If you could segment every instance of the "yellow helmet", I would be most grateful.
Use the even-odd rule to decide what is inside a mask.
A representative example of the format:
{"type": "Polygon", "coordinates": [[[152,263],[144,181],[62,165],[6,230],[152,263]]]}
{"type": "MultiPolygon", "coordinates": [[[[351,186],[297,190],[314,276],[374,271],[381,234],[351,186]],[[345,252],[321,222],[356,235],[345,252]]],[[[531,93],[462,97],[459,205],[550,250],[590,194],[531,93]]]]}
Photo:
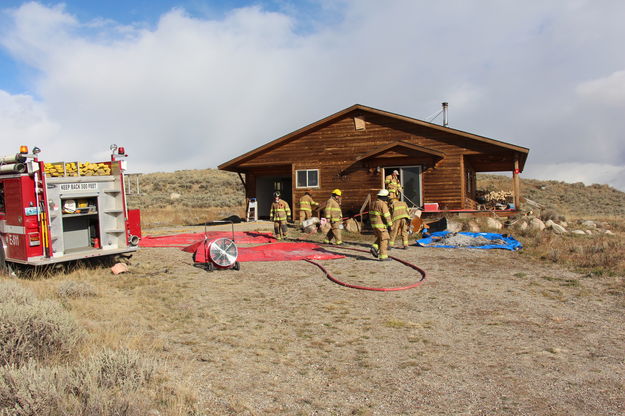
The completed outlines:
{"type": "Polygon", "coordinates": [[[332,194],[340,196],[342,196],[342,191],[339,189],[334,189],[332,192],[332,194]]]}

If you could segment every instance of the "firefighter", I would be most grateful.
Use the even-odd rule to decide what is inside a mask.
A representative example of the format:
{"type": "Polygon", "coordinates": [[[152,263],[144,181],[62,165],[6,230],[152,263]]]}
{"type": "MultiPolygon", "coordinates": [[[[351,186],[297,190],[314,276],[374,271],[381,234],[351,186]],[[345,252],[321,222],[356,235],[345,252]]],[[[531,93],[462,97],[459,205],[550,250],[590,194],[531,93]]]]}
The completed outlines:
{"type": "Polygon", "coordinates": [[[288,203],[280,198],[281,192],[277,191],[273,193],[274,201],[271,206],[270,213],[270,221],[274,221],[274,231],[275,237],[279,240],[286,238],[287,228],[287,221],[291,215],[291,211],[288,203]]]}
{"type": "Polygon", "coordinates": [[[331,228],[328,232],[323,242],[326,243],[331,243],[334,238],[335,244],[340,245],[342,244],[341,233],[342,213],[340,205],[341,204],[342,192],[340,189],[333,190],[330,198],[327,202],[324,211],[324,217],[329,221],[331,228]]]}
{"type": "Polygon", "coordinates": [[[390,235],[389,247],[393,248],[396,237],[400,234],[403,244],[403,249],[406,249],[408,245],[408,232],[410,217],[408,214],[408,207],[406,203],[396,198],[391,198],[391,203],[390,208],[392,215],[392,227],[390,235]]]}
{"type": "Polygon", "coordinates": [[[372,255],[382,261],[390,260],[388,256],[388,250],[389,236],[388,229],[392,226],[392,221],[387,202],[388,201],[389,191],[386,189],[382,189],[377,193],[377,197],[372,208],[369,212],[370,222],[376,236],[376,239],[371,248],[372,255]]]}
{"type": "Polygon", "coordinates": [[[398,197],[399,193],[403,191],[399,178],[399,171],[394,169],[391,175],[386,176],[385,181],[385,186],[389,193],[389,198],[398,197]]]}
{"type": "Polygon", "coordinates": [[[310,190],[306,190],[304,196],[302,196],[299,202],[300,206],[300,222],[303,224],[304,221],[312,218],[312,213],[314,209],[320,205],[312,199],[310,190]]]}

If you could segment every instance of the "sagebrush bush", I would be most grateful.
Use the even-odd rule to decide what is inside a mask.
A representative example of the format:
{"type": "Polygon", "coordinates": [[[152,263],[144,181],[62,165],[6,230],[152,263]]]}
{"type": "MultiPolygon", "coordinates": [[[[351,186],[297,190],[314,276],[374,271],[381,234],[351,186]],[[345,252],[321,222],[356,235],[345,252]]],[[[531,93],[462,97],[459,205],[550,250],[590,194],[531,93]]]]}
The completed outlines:
{"type": "Polygon", "coordinates": [[[86,282],[82,282],[71,280],[66,280],[59,284],[57,288],[57,293],[59,297],[66,298],[70,298],[87,297],[96,296],[97,292],[94,286],[90,283],[86,282]]]}
{"type": "Polygon", "coordinates": [[[20,367],[10,365],[0,367],[0,413],[10,415],[30,416],[41,415],[145,415],[162,405],[166,398],[158,396],[159,389],[153,382],[157,365],[155,361],[143,358],[135,351],[123,349],[118,351],[106,350],[72,365],[46,367],[33,360],[20,367]]]}
{"type": "Polygon", "coordinates": [[[9,280],[2,280],[0,283],[0,304],[7,302],[11,302],[19,304],[29,304],[37,300],[32,291],[26,288],[22,285],[15,281],[9,280]]]}
{"type": "Polygon", "coordinates": [[[84,336],[84,331],[78,327],[72,317],[58,303],[46,300],[39,300],[25,289],[21,290],[3,281],[0,285],[0,293],[4,293],[4,298],[0,305],[0,364],[13,364],[19,366],[31,359],[44,359],[54,356],[61,356],[68,355],[77,345],[84,336]],[[12,293],[18,295],[13,299],[6,299],[6,293],[12,293]]]}

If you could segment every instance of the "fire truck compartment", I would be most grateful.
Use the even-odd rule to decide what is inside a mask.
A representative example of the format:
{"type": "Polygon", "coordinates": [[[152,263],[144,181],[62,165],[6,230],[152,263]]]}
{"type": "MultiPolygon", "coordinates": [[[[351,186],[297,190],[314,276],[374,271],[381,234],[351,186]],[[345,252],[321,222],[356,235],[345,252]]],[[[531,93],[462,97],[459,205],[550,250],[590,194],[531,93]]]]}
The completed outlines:
{"type": "Polygon", "coordinates": [[[108,249],[115,249],[127,247],[127,241],[123,200],[121,196],[122,192],[121,183],[116,176],[103,176],[99,177],[64,177],[47,179],[47,199],[50,216],[50,235],[63,237],[52,238],[53,257],[72,253],[78,251],[108,249]]]}

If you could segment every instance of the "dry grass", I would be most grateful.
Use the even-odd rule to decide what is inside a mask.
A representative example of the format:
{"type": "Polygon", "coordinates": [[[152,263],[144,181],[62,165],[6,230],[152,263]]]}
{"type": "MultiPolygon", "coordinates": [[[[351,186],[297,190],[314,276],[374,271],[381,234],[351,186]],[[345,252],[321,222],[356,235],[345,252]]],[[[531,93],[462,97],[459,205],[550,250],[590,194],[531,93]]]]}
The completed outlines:
{"type": "Polygon", "coordinates": [[[211,221],[220,220],[235,215],[245,217],[245,209],[242,205],[225,208],[178,208],[174,207],[160,208],[149,208],[141,209],[141,224],[143,228],[149,228],[180,225],[197,225],[211,221]]]}
{"type": "Polygon", "coordinates": [[[112,277],[107,269],[94,270],[86,268],[78,268],[68,273],[70,280],[59,274],[43,280],[14,281],[0,280],[0,391],[0,414],[21,415],[61,414],[82,415],[144,415],[151,414],[186,415],[195,413],[195,393],[184,381],[172,376],[167,366],[159,363],[154,357],[154,350],[146,342],[135,342],[133,347],[131,340],[142,336],[141,332],[134,332],[134,338],[126,331],[128,337],[124,337],[120,328],[127,325],[128,314],[122,313],[123,298],[118,292],[106,290],[106,279],[112,277]],[[93,295],[104,288],[106,303],[96,302],[93,295]],[[51,300],[58,296],[62,297],[63,305],[51,300]],[[81,315],[89,304],[92,314],[81,315]]]}
{"type": "Polygon", "coordinates": [[[214,169],[204,170],[186,170],[169,173],[160,172],[141,175],[140,180],[140,194],[128,194],[128,203],[130,208],[165,208],[169,207],[190,208],[224,208],[241,206],[244,202],[245,196],[242,184],[237,174],[231,172],[221,171],[214,169]]]}
{"type": "MultiPolygon", "coordinates": [[[[545,181],[530,179],[521,179],[521,193],[523,197],[539,203],[547,209],[555,210],[568,217],[582,216],[619,217],[625,215],[625,193],[607,185],[594,184],[587,186],[580,182],[576,183],[567,183],[559,181],[545,181]]],[[[491,175],[479,174],[477,184],[478,189],[493,191],[499,190],[506,191],[512,190],[512,181],[510,177],[499,175],[491,175]]]]}
{"type": "Polygon", "coordinates": [[[48,300],[38,300],[26,289],[21,290],[16,288],[16,283],[3,281],[0,285],[0,293],[5,292],[1,297],[0,309],[0,363],[21,366],[31,359],[48,360],[54,357],[67,357],[76,350],[78,344],[84,337],[84,331],[76,325],[73,319],[58,303],[48,300]],[[18,295],[10,299],[7,294],[18,295]]]}

